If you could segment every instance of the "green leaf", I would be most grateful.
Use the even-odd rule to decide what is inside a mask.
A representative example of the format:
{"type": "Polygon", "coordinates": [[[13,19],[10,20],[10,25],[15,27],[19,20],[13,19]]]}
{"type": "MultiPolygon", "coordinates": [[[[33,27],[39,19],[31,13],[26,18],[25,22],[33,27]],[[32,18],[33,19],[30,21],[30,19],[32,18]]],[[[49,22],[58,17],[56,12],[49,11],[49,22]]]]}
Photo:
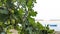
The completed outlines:
{"type": "Polygon", "coordinates": [[[0,6],[2,6],[2,2],[0,2],[0,6]]]}
{"type": "Polygon", "coordinates": [[[15,19],[11,19],[13,25],[14,23],[15,25],[15,19]]]}
{"type": "Polygon", "coordinates": [[[36,21],[32,18],[28,18],[29,22],[32,24],[36,21]]]}
{"type": "Polygon", "coordinates": [[[10,24],[10,19],[7,20],[7,25],[10,24]]]}
{"type": "Polygon", "coordinates": [[[37,12],[31,11],[30,10],[29,15],[34,17],[35,15],[36,17],[37,12]]]}
{"type": "Polygon", "coordinates": [[[8,14],[8,11],[7,10],[3,8],[4,9],[0,9],[0,13],[3,14],[8,14]]]}
{"type": "Polygon", "coordinates": [[[37,27],[41,30],[45,29],[44,28],[42,24],[38,22],[37,23],[37,27]]]}
{"type": "Polygon", "coordinates": [[[33,2],[31,1],[33,0],[29,0],[27,4],[28,7],[31,7],[33,2]]]}
{"type": "Polygon", "coordinates": [[[24,12],[23,8],[20,8],[18,12],[21,16],[22,14],[23,16],[24,12]]]}
{"type": "Polygon", "coordinates": [[[7,20],[8,16],[4,14],[0,14],[0,21],[5,22],[3,21],[7,20]]]}
{"type": "Polygon", "coordinates": [[[4,25],[3,24],[3,22],[0,22],[0,26],[4,25]]]}
{"type": "Polygon", "coordinates": [[[37,3],[36,0],[33,0],[33,2],[37,3]]]}

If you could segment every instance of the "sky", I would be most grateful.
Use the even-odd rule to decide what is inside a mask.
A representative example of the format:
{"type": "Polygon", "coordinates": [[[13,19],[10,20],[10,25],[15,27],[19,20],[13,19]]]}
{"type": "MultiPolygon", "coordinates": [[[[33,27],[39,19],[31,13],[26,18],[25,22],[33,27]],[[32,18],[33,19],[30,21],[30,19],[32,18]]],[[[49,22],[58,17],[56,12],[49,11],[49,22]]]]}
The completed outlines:
{"type": "MultiPolygon", "coordinates": [[[[60,19],[60,0],[37,0],[37,3],[33,6],[35,6],[33,9],[38,12],[38,13],[35,19],[39,19],[37,20],[41,19],[46,20],[59,19],[60,19]]],[[[56,22],[53,23],[54,22],[49,22],[49,20],[47,23],[45,22],[41,23],[44,24],[48,24],[48,23],[52,24],[52,23],[55,24],[59,25],[55,28],[51,27],[52,28],[56,30],[60,30],[60,29],[57,28],[60,28],[60,20],[58,23],[56,22]]]]}
{"type": "Polygon", "coordinates": [[[36,17],[36,19],[42,19],[46,20],[55,19],[60,19],[60,0],[37,0],[37,3],[35,5],[34,10],[38,12],[38,13],[36,17]]]}

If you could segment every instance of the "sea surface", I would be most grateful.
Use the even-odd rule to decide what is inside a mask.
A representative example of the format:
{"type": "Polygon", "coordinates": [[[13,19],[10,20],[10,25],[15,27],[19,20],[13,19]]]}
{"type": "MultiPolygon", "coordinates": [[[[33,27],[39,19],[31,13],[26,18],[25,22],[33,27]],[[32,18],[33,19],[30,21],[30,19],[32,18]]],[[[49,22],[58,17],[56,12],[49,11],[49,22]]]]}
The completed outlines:
{"type": "Polygon", "coordinates": [[[50,21],[46,20],[48,21],[38,21],[44,26],[49,25],[50,29],[54,29],[56,31],[60,31],[60,21],[50,21]]]}

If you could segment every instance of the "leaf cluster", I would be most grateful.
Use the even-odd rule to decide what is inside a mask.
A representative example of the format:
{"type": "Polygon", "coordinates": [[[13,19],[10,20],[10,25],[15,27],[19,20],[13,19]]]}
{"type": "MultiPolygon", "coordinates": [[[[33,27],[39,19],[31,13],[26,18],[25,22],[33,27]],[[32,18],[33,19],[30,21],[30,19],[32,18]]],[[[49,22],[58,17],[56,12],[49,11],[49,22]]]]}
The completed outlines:
{"type": "MultiPolygon", "coordinates": [[[[40,34],[40,30],[45,30],[45,27],[41,24],[39,22],[35,22],[35,19],[33,18],[32,17],[35,17],[36,15],[38,13],[32,9],[34,7],[34,3],[36,3],[36,0],[0,0],[0,33],[4,32],[5,34],[11,34],[12,32],[10,32],[11,29],[14,29],[18,31],[18,34],[40,34]],[[31,16],[33,16],[31,17],[31,16]]],[[[47,28],[46,28],[47,29],[47,28]]],[[[50,31],[50,30],[49,30],[50,31]]]]}

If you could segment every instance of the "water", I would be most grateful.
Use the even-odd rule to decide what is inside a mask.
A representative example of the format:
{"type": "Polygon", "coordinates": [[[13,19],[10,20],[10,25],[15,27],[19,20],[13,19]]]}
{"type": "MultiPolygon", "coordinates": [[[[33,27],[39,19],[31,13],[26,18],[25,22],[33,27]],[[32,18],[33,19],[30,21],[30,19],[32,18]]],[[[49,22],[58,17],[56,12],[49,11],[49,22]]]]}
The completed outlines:
{"type": "Polygon", "coordinates": [[[50,29],[54,29],[56,31],[60,31],[60,21],[38,21],[44,26],[49,24],[50,29]]]}

